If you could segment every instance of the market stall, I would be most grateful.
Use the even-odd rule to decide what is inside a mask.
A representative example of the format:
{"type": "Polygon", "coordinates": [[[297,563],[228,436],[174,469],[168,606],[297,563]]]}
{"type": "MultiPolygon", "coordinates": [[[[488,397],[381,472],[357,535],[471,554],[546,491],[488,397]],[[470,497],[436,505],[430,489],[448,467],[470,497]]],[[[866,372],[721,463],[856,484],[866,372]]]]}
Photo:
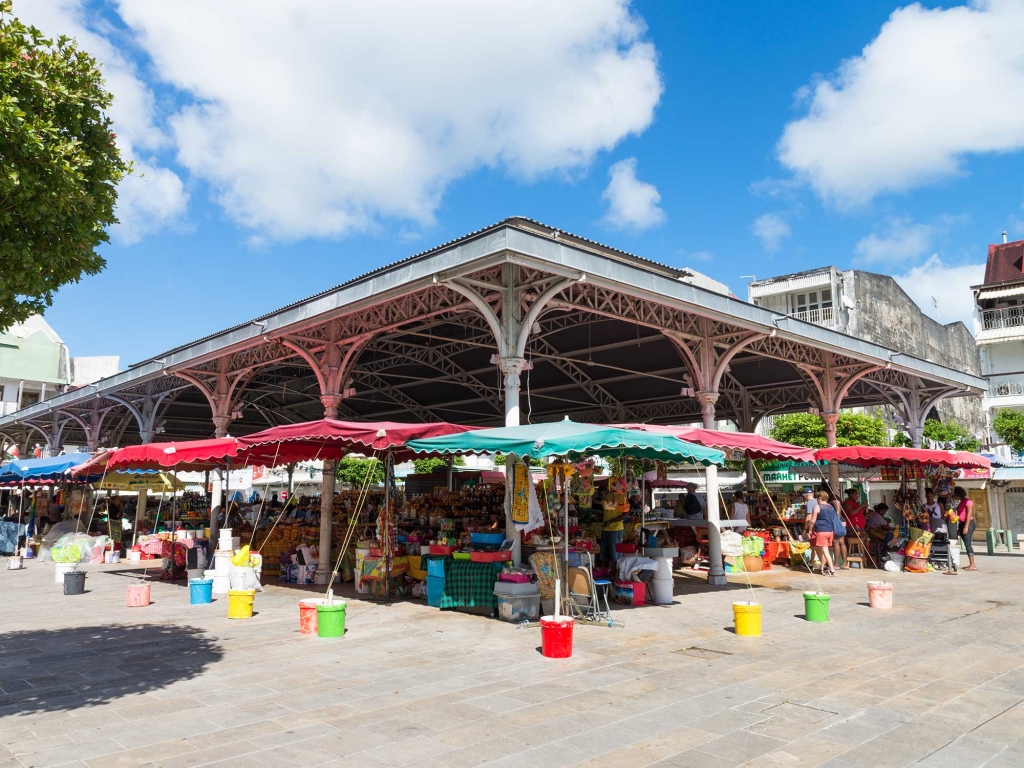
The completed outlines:
{"type": "MultiPolygon", "coordinates": [[[[665,462],[696,464],[706,467],[709,487],[715,487],[716,468],[725,462],[723,452],[687,443],[667,435],[596,425],[574,423],[567,419],[559,422],[492,429],[438,438],[409,441],[411,451],[446,455],[500,453],[507,457],[508,480],[504,506],[506,517],[517,531],[546,524],[551,535],[549,552],[537,552],[530,561],[540,581],[565,585],[566,612],[585,618],[597,618],[601,601],[589,549],[571,546],[571,523],[576,499],[593,492],[591,458],[597,456],[620,460],[627,457],[665,462]],[[544,491],[538,497],[526,463],[530,460],[548,460],[544,491]],[[554,535],[561,522],[560,536],[554,535]]],[[[457,564],[454,558],[444,561],[441,607],[459,607],[466,580],[473,581],[472,599],[486,599],[485,585],[490,582],[493,590],[495,571],[481,565],[457,564]]],[[[621,521],[629,511],[627,479],[622,475],[609,483],[611,520],[621,521]]],[[[717,534],[717,502],[709,505],[709,527],[717,534]]],[[[511,563],[512,552],[505,553],[511,563]]]]}
{"type": "MultiPolygon", "coordinates": [[[[749,511],[749,522],[738,520],[723,520],[720,526],[732,528],[746,537],[756,536],[765,541],[760,568],[770,567],[773,562],[789,562],[789,523],[802,523],[804,516],[796,506],[797,494],[774,494],[762,483],[753,462],[759,460],[814,463],[815,450],[782,442],[755,434],[684,426],[628,424],[620,426],[671,435],[685,441],[722,450],[728,459],[745,462],[746,484],[743,502],[749,511]]],[[[680,530],[677,540],[685,555],[692,549],[699,555],[704,541],[702,521],[686,520],[663,508],[652,512],[668,519],[668,525],[675,529],[694,529],[692,533],[680,530]]],[[[741,569],[753,562],[741,556],[731,556],[726,564],[727,569],[741,569]]],[[[719,498],[723,509],[728,508],[729,502],[720,489],[719,498]]],[[[673,481],[655,478],[654,484],[664,487],[673,481]]]]}
{"type": "Polygon", "coordinates": [[[959,544],[954,497],[955,482],[950,471],[966,469],[991,469],[991,462],[984,456],[963,451],[928,450],[890,446],[850,446],[821,449],[815,453],[819,461],[830,461],[870,470],[874,473],[893,472],[898,485],[893,495],[894,519],[887,519],[887,527],[868,525],[867,543],[871,559],[881,566],[887,560],[906,570],[918,572],[933,570],[935,565],[955,570],[959,560],[959,544]],[[925,507],[925,500],[919,496],[928,481],[933,482],[935,503],[942,512],[941,522],[937,523],[925,507]]]}
{"type": "MultiPolygon", "coordinates": [[[[392,593],[392,582],[398,588],[395,571],[406,565],[394,559],[405,556],[399,537],[397,519],[398,511],[406,509],[406,504],[396,486],[394,472],[395,456],[402,451],[410,440],[465,432],[473,428],[442,422],[411,424],[392,422],[351,422],[326,418],[320,420],[272,428],[240,439],[237,459],[250,464],[271,466],[300,461],[325,461],[319,516],[318,558],[331,561],[332,544],[340,543],[338,563],[332,572],[331,581],[337,576],[341,561],[352,541],[369,544],[368,540],[356,536],[357,531],[365,533],[367,528],[374,528],[380,556],[367,565],[371,582],[383,582],[379,595],[388,599],[392,593]],[[366,454],[384,465],[384,490],[370,497],[369,474],[366,485],[353,495],[337,497],[335,493],[336,467],[334,462],[350,453],[366,454]],[[341,542],[336,541],[344,529],[332,527],[336,513],[344,511],[348,524],[341,542]]],[[[364,564],[360,559],[356,564],[356,585],[362,585],[364,564]]],[[[316,583],[329,584],[327,571],[325,567],[315,575],[316,583]]],[[[369,546],[355,549],[371,550],[369,546]]]]}

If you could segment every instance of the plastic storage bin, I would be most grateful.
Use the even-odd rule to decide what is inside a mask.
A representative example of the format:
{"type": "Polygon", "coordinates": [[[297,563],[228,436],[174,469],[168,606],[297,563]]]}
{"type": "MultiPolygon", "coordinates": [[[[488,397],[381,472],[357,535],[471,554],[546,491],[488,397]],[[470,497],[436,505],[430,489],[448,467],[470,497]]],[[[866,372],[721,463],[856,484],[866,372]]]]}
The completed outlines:
{"type": "Polygon", "coordinates": [[[530,595],[539,594],[539,590],[537,584],[530,582],[516,582],[496,581],[494,589],[494,594],[498,596],[509,596],[530,595]]]}
{"type": "Polygon", "coordinates": [[[518,623],[524,621],[538,621],[540,617],[540,595],[538,591],[532,595],[501,595],[496,593],[498,601],[497,611],[499,619],[503,621],[518,623]]]}

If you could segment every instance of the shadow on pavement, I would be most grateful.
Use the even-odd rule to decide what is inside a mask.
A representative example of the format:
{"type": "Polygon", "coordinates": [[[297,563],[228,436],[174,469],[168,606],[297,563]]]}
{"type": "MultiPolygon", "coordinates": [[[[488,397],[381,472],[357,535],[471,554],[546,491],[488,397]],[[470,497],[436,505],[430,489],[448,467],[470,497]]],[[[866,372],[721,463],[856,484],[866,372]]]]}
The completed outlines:
{"type": "Polygon", "coordinates": [[[149,692],[201,675],[208,666],[222,658],[223,650],[199,628],[157,624],[122,624],[47,630],[12,631],[0,633],[0,716],[66,710],[106,703],[128,695],[149,692]]]}

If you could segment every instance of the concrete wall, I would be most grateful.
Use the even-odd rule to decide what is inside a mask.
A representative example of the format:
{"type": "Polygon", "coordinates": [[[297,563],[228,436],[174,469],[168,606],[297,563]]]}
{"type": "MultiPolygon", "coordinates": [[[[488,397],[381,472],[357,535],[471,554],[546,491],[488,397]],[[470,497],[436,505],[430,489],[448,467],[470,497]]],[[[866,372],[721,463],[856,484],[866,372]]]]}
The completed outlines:
{"type": "MultiPolygon", "coordinates": [[[[847,333],[927,360],[977,375],[981,374],[980,360],[974,338],[962,321],[944,325],[927,316],[891,277],[857,270],[851,270],[843,273],[846,294],[854,297],[855,307],[849,310],[847,333]]],[[[963,424],[974,433],[984,436],[986,427],[980,397],[947,398],[939,405],[939,415],[944,420],[951,419],[963,424]]]]}

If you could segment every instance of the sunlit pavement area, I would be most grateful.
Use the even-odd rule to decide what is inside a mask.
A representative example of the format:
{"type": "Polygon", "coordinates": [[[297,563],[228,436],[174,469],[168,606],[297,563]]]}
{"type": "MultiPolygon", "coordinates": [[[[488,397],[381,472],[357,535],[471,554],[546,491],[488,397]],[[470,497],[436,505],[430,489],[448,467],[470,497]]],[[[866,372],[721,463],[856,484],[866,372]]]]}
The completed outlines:
{"type": "Polygon", "coordinates": [[[1024,556],[980,557],[977,574],[888,574],[896,592],[892,612],[868,608],[866,582],[882,577],[878,571],[847,571],[819,582],[831,595],[831,623],[806,622],[801,591],[820,586],[813,576],[777,568],[712,592],[696,577],[679,575],[673,606],[616,609],[626,628],[577,626],[572,659],[550,660],[540,655],[540,630],[432,608],[417,600],[383,605],[350,596],[346,637],[332,640],[300,635],[297,601],[313,590],[269,582],[251,620],[229,620],[224,597],[206,606],[190,606],[187,587],[154,582],[150,607],[125,608],[125,588],[135,577],[124,565],[87,566],[86,595],[64,597],[50,565],[31,561],[23,571],[0,571],[0,767],[27,766],[383,766],[560,765],[645,766],[1021,766],[1024,757],[1024,556]],[[747,639],[733,634],[731,602],[752,596],[763,605],[763,637],[747,639]]]}

